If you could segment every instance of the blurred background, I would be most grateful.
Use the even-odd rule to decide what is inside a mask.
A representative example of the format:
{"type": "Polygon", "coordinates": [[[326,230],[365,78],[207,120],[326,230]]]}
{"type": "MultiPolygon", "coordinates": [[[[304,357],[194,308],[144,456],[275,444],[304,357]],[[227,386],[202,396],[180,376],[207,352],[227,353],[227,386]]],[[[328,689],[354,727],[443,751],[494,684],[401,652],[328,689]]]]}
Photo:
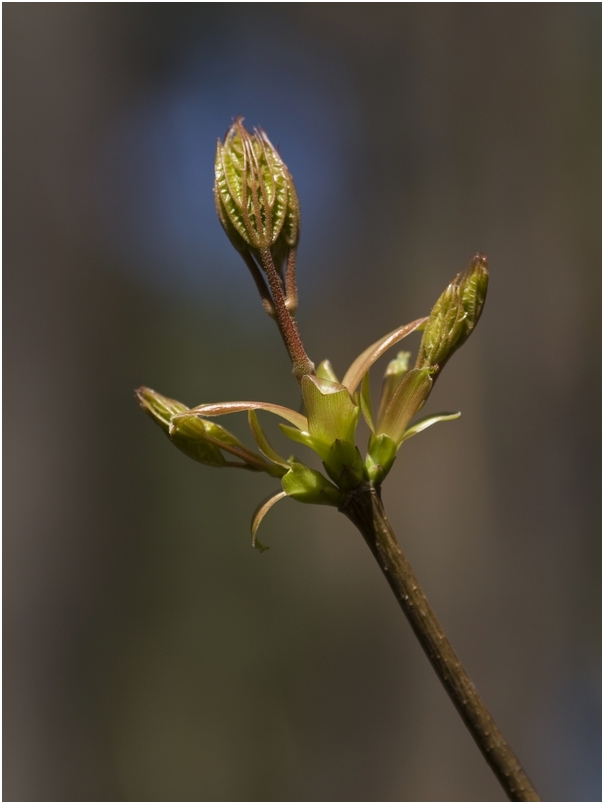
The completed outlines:
{"type": "MultiPolygon", "coordinates": [[[[442,424],[406,444],[383,492],[391,522],[457,652],[544,800],[601,800],[599,377],[600,356],[601,14],[600,4],[169,4],[4,4],[4,285],[5,291],[4,800],[501,800],[504,796],[441,688],[362,539],[336,510],[283,501],[265,519],[260,537],[272,550],[261,555],[250,548],[249,523],[253,508],[278,485],[266,476],[202,467],[179,453],[133,402],[133,389],[143,383],[190,405],[232,399],[262,399],[298,407],[298,391],[274,324],[264,315],[250,276],[214,217],[212,194],[214,145],[236,115],[265,128],[293,173],[301,197],[303,233],[299,257],[300,329],[314,361],[329,357],[339,374],[365,346],[402,323],[426,314],[444,287],[478,249],[489,256],[492,281],[484,317],[472,339],[450,362],[425,411],[463,411],[458,422],[442,424]]],[[[223,424],[245,435],[245,417],[232,417],[223,424]]]]}

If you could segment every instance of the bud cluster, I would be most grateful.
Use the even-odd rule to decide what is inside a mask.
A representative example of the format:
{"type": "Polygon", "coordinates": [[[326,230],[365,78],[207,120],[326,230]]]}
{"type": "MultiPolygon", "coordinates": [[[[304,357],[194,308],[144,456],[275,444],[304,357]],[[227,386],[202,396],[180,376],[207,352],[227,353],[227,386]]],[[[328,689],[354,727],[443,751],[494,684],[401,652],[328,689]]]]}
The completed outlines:
{"type": "Polygon", "coordinates": [[[379,488],[391,468],[403,442],[436,423],[457,418],[459,414],[434,414],[411,422],[424,405],[443,366],[470,335],[482,313],[488,286],[487,258],[478,253],[444,290],[428,317],[400,327],[371,345],[354,360],[340,383],[329,361],[322,361],[316,372],[304,349],[294,318],[297,302],[295,258],[299,235],[299,203],[293,180],[283,160],[261,128],[248,133],[239,117],[217,146],[214,193],[218,217],[228,237],[248,266],[268,313],[275,319],[289,354],[302,395],[304,414],[276,404],[249,401],[206,404],[191,408],[144,387],[135,392],[141,406],[182,452],[199,462],[212,467],[233,467],[264,472],[281,480],[281,490],[259,506],[252,519],[253,545],[265,549],[256,539],[257,528],[270,508],[285,496],[304,502],[342,507],[350,494],[368,485],[379,488]],[[257,411],[269,412],[285,420],[280,429],[290,440],[311,450],[321,458],[325,474],[311,468],[295,456],[283,457],[273,448],[259,421],[257,411]],[[424,331],[415,365],[410,369],[410,352],[401,352],[387,365],[375,418],[369,384],[369,370],[385,352],[417,329],[424,331]],[[250,449],[229,431],[212,421],[213,417],[245,411],[259,452],[250,449]],[[367,457],[363,458],[354,439],[361,412],[370,430],[367,457]]]}

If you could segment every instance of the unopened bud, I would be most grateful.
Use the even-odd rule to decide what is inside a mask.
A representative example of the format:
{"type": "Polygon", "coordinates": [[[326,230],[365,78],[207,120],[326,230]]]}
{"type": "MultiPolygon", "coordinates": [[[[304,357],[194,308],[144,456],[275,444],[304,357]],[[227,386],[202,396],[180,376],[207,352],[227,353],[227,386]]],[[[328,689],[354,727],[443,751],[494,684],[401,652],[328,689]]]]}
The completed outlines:
{"type": "Polygon", "coordinates": [[[281,478],[282,486],[287,495],[301,502],[337,506],[341,500],[341,492],[319,472],[306,466],[300,462],[292,461],[290,470],[281,478]]]}
{"type": "Polygon", "coordinates": [[[466,270],[458,274],[445,290],[436,303],[425,325],[423,337],[416,365],[417,369],[436,366],[440,369],[452,355],[467,339],[479,320],[485,301],[488,284],[488,276],[487,261],[485,255],[477,254],[472,260],[466,270]]]}
{"type": "Polygon", "coordinates": [[[172,417],[184,413],[188,410],[187,406],[175,400],[163,396],[151,389],[143,387],[136,390],[136,396],[141,407],[162,429],[174,444],[184,453],[195,460],[210,466],[220,467],[225,466],[226,460],[219,447],[207,440],[205,422],[199,418],[193,417],[186,419],[175,428],[172,424],[172,417]]]}
{"type": "Polygon", "coordinates": [[[168,434],[172,417],[187,411],[187,406],[173,399],[168,398],[147,387],[141,387],[135,390],[136,398],[141,408],[168,434]]]}
{"type": "Polygon", "coordinates": [[[261,250],[270,249],[276,269],[280,272],[289,250],[296,247],[299,239],[299,203],[293,180],[285,164],[263,130],[257,128],[251,135],[244,127],[242,118],[238,118],[229,129],[223,144],[218,140],[215,168],[215,183],[214,188],[217,213],[225,232],[237,250],[241,252],[249,251],[257,258],[261,250]]]}
{"type": "Polygon", "coordinates": [[[489,280],[487,258],[481,254],[477,254],[472,260],[466,270],[459,275],[459,283],[461,290],[463,307],[466,313],[464,332],[462,339],[458,344],[460,347],[470,334],[480,318],[486,298],[489,280]]]}
{"type": "Polygon", "coordinates": [[[205,465],[216,467],[240,467],[255,471],[263,471],[280,478],[285,472],[284,468],[267,461],[260,455],[248,449],[230,432],[216,423],[195,415],[186,416],[189,408],[178,401],[165,397],[146,387],[136,389],[136,396],[141,407],[164,431],[172,443],[189,457],[205,465]],[[241,462],[234,462],[225,458],[225,452],[239,459],[241,462]]]}

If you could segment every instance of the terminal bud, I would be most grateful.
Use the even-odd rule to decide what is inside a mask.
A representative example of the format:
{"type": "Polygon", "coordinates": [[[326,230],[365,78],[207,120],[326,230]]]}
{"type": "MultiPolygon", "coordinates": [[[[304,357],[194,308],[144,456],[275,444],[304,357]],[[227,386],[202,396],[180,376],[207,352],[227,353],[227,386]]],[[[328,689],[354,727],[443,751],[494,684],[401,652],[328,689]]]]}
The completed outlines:
{"type": "Polygon", "coordinates": [[[439,371],[451,356],[467,339],[479,320],[485,302],[488,285],[488,274],[487,261],[485,255],[477,254],[472,260],[466,270],[459,273],[440,296],[425,325],[424,332],[415,368],[437,367],[439,371]]]}
{"type": "Polygon", "coordinates": [[[256,128],[252,134],[244,127],[242,118],[237,118],[227,133],[224,142],[218,141],[215,165],[215,183],[214,188],[216,207],[219,219],[227,235],[237,250],[243,254],[249,253],[262,266],[261,252],[269,248],[276,268],[281,273],[289,252],[297,246],[299,235],[299,203],[293,180],[285,164],[263,130],[256,128]]]}

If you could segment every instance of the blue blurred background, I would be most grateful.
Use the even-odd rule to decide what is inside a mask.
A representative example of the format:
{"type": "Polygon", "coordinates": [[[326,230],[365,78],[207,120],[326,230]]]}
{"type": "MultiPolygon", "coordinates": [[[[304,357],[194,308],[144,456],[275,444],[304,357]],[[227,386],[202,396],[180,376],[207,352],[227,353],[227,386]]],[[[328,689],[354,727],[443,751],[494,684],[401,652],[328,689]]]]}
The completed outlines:
{"type": "MultiPolygon", "coordinates": [[[[250,277],[216,221],[212,197],[214,148],[236,114],[266,130],[296,179],[302,206],[302,239],[299,256],[300,329],[313,359],[330,358],[339,374],[368,343],[408,320],[427,314],[439,293],[477,249],[489,255],[492,282],[485,314],[474,336],[448,366],[429,403],[429,410],[463,410],[461,421],[438,426],[406,444],[383,492],[393,525],[457,651],[544,800],[601,801],[599,374],[601,171],[601,9],[599,4],[4,4],[5,537],[4,542],[4,800],[501,800],[502,794],[425,659],[361,538],[336,511],[281,502],[263,523],[261,539],[273,548],[261,556],[250,548],[249,520],[256,503],[276,487],[267,477],[202,468],[178,453],[133,403],[132,390],[143,383],[190,405],[230,399],[267,399],[297,408],[298,394],[278,332],[262,310],[250,277]]],[[[227,424],[242,435],[246,425],[235,417],[227,424]]]]}

